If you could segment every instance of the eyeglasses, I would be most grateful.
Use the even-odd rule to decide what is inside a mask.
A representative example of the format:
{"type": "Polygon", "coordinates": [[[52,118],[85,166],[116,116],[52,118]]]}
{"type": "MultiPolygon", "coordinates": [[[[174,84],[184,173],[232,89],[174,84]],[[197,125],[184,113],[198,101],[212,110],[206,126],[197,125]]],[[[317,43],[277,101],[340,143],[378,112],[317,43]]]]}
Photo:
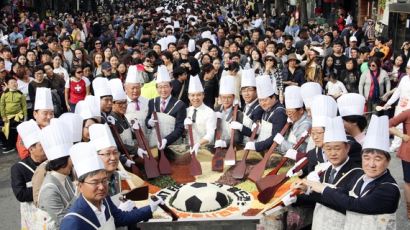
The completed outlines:
{"type": "Polygon", "coordinates": [[[99,42],[95,43],[95,45],[102,45],[100,44],[102,43],[99,42]]]}
{"type": "Polygon", "coordinates": [[[99,156],[104,156],[102,157],[108,158],[112,156],[116,157],[119,153],[118,151],[114,150],[114,151],[103,153],[98,153],[99,156]]]}
{"type": "Polygon", "coordinates": [[[108,178],[104,178],[104,179],[97,181],[97,180],[90,182],[88,182],[84,181],[83,183],[91,185],[94,187],[96,187],[101,184],[101,185],[106,186],[110,183],[109,182],[108,178]]]}

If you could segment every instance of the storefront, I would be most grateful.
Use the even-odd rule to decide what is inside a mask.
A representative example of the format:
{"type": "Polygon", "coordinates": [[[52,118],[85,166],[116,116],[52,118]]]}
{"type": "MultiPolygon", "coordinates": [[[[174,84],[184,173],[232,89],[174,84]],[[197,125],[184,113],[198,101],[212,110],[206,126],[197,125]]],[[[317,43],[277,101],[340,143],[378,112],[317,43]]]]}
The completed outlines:
{"type": "Polygon", "coordinates": [[[388,37],[393,39],[394,48],[395,54],[399,51],[404,41],[410,41],[410,3],[395,3],[389,5],[389,20],[388,24],[390,25],[388,29],[388,37]]]}

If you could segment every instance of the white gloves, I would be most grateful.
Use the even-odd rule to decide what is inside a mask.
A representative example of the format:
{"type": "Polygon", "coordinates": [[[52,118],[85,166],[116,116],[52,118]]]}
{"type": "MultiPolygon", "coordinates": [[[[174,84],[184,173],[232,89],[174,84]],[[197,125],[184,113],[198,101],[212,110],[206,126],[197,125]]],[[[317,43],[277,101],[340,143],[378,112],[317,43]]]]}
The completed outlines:
{"type": "Polygon", "coordinates": [[[282,199],[283,204],[286,206],[288,206],[297,201],[297,197],[295,196],[291,196],[290,192],[289,194],[288,194],[284,197],[282,199]]]}
{"type": "Polygon", "coordinates": [[[190,146],[190,153],[193,154],[197,155],[200,147],[200,143],[196,143],[192,148],[190,146]]]}
{"type": "Polygon", "coordinates": [[[216,140],[215,143],[215,148],[226,148],[227,146],[225,141],[221,140],[216,140]]]}
{"type": "Polygon", "coordinates": [[[317,172],[313,171],[311,172],[310,172],[306,178],[307,180],[312,181],[320,182],[320,178],[317,172]]]}
{"type": "Polygon", "coordinates": [[[274,138],[274,141],[279,145],[284,141],[284,137],[279,133],[277,133],[274,138]]]}
{"type": "Polygon", "coordinates": [[[159,150],[161,150],[165,149],[167,142],[167,140],[166,139],[162,139],[162,145],[160,145],[159,141],[157,144],[159,150]]]}
{"type": "Polygon", "coordinates": [[[158,121],[153,119],[152,116],[148,121],[148,125],[151,127],[155,127],[155,126],[158,121]]]}
{"type": "Polygon", "coordinates": [[[294,172],[295,169],[306,160],[306,157],[303,158],[296,162],[294,166],[289,169],[286,175],[287,177],[291,177],[298,174],[300,172],[296,171],[298,172],[294,172]]]}
{"type": "Polygon", "coordinates": [[[127,162],[126,160],[125,165],[129,168],[133,165],[131,164],[135,164],[135,162],[131,160],[127,159],[127,162]]]}
{"type": "Polygon", "coordinates": [[[121,210],[127,212],[131,211],[135,206],[135,202],[130,200],[126,200],[128,201],[122,202],[121,201],[118,207],[121,210]]]}
{"type": "Polygon", "coordinates": [[[192,125],[193,123],[191,119],[189,118],[185,118],[184,123],[185,129],[189,128],[188,127],[188,125],[192,125]]]}
{"type": "Polygon", "coordinates": [[[287,123],[293,123],[293,122],[288,116],[287,121],[287,123]]]}
{"type": "Polygon", "coordinates": [[[247,150],[255,150],[255,142],[247,142],[244,149],[247,150]]]}
{"type": "Polygon", "coordinates": [[[223,117],[223,114],[220,112],[215,112],[216,117],[220,119],[224,118],[223,117]]]}
{"type": "Polygon", "coordinates": [[[157,199],[157,201],[153,201],[151,198],[149,204],[151,211],[151,212],[155,212],[158,208],[159,205],[161,204],[165,204],[165,203],[162,199],[162,198],[157,196],[158,201],[157,199]]]}
{"type": "Polygon", "coordinates": [[[137,154],[140,158],[144,158],[144,155],[148,155],[147,151],[142,149],[143,148],[138,148],[138,150],[137,154]]]}
{"type": "Polygon", "coordinates": [[[290,158],[288,159],[296,160],[297,155],[297,151],[291,148],[290,150],[289,148],[284,156],[285,157],[290,158]]]}
{"type": "Polygon", "coordinates": [[[243,126],[244,125],[236,121],[232,121],[229,126],[230,126],[230,130],[231,129],[242,131],[243,126]]]}
{"type": "Polygon", "coordinates": [[[327,162],[317,164],[315,167],[315,170],[313,170],[317,173],[323,172],[327,170],[331,165],[331,163],[327,161],[327,162]]]}

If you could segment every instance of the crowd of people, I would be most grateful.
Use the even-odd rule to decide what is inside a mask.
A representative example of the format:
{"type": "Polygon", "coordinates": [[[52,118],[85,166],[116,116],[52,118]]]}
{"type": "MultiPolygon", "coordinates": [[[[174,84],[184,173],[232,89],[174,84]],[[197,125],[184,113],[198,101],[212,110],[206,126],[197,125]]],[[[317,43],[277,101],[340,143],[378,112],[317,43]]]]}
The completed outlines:
{"type": "Polygon", "coordinates": [[[120,202],[117,197],[120,192],[118,166],[143,168],[142,160],[148,152],[138,146],[132,131],[137,126],[146,134],[150,147],[164,150],[171,161],[177,157],[172,146],[187,143],[185,129],[192,124],[194,144],[188,149],[191,154],[200,154],[201,149],[228,148],[231,142],[231,130],[236,130],[233,143],[239,148],[264,153],[276,142],[280,154],[297,162],[305,157],[310,161],[302,171],[307,178],[293,186],[304,194],[284,197],[283,201],[297,221],[296,225],[301,228],[310,226],[314,229],[355,229],[359,226],[393,226],[400,196],[398,185],[388,170],[391,154],[396,154],[402,160],[407,215],[410,219],[410,159],[407,149],[409,136],[406,122],[409,118],[410,81],[410,42],[404,42],[400,51],[394,52],[391,40],[374,35],[374,21],[368,20],[361,28],[340,9],[337,24],[328,26],[313,22],[301,25],[295,12],[285,12],[271,18],[261,15],[249,5],[222,4],[218,1],[124,1],[107,4],[99,3],[95,12],[58,13],[41,18],[35,13],[27,11],[3,12],[0,62],[2,141],[3,154],[16,150],[21,160],[11,168],[12,189],[21,205],[22,228],[33,229],[35,219],[47,220],[49,228],[74,229],[113,228],[122,226],[135,227],[136,222],[149,219],[162,200],[151,201],[149,206],[137,209],[132,201],[120,202]],[[292,148],[307,132],[312,135],[297,149],[292,148]],[[287,122],[292,126],[284,136],[280,132],[287,122]],[[160,140],[154,130],[161,124],[160,140]],[[253,142],[249,138],[256,128],[257,136],[253,142]],[[124,149],[135,158],[127,159],[124,149]],[[389,134],[396,136],[390,145],[389,134]]]}

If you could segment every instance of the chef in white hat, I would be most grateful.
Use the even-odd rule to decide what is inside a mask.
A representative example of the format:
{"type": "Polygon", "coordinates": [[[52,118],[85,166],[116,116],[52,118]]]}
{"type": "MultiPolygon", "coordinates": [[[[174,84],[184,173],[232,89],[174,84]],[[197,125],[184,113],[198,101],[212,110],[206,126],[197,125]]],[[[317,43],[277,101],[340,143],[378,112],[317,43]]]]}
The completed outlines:
{"type": "Polygon", "coordinates": [[[313,98],[317,95],[321,95],[323,90],[321,85],[319,83],[313,82],[307,82],[303,84],[302,84],[300,88],[301,95],[305,106],[305,108],[309,117],[311,116],[311,112],[312,102],[313,98]]]}
{"type": "MultiPolygon", "coordinates": [[[[346,210],[346,216],[343,224],[345,229],[396,229],[396,214],[400,197],[400,190],[395,180],[388,169],[388,167],[391,157],[389,153],[389,125],[387,116],[378,117],[374,114],[371,119],[363,145],[362,161],[363,175],[359,177],[349,186],[349,190],[339,190],[325,184],[312,181],[304,182],[314,191],[321,194],[321,200],[325,203],[342,210],[346,210]]],[[[327,214],[324,218],[329,218],[327,214]]]]}
{"type": "MultiPolygon", "coordinates": [[[[248,142],[251,131],[246,134],[243,132],[247,132],[242,128],[242,125],[250,130],[252,126],[256,121],[260,121],[262,119],[262,115],[264,111],[261,107],[258,100],[256,82],[255,73],[254,69],[247,69],[242,71],[241,86],[241,95],[244,100],[244,104],[240,107],[242,107],[243,116],[243,120],[242,124],[238,122],[231,122],[231,128],[237,129],[241,131],[245,136],[243,141],[244,145],[248,142]]],[[[269,83],[270,87],[273,85],[269,83]]]]}
{"type": "MultiPolygon", "coordinates": [[[[36,94],[34,108],[33,117],[40,129],[41,129],[49,125],[50,121],[54,116],[54,106],[53,106],[51,90],[48,88],[42,87],[36,88],[36,94]]],[[[29,151],[25,146],[19,134],[16,143],[17,150],[21,159],[23,159],[29,156],[29,151]]]]}
{"type": "MultiPolygon", "coordinates": [[[[329,118],[326,123],[324,137],[324,144],[323,149],[330,164],[330,166],[326,169],[322,175],[314,175],[314,171],[309,174],[308,180],[324,183],[335,188],[348,189],[352,182],[354,181],[363,174],[363,172],[359,165],[350,159],[348,155],[349,150],[349,146],[343,126],[343,122],[341,117],[336,117],[334,118],[329,118]]],[[[315,209],[313,214],[312,229],[343,229],[345,218],[345,209],[333,206],[322,199],[318,199],[319,194],[307,191],[308,197],[304,199],[310,199],[314,201],[321,201],[315,204],[315,209]]],[[[308,189],[307,182],[302,185],[302,191],[308,189]]]]}
{"type": "Polygon", "coordinates": [[[58,119],[52,119],[49,126],[46,127],[41,130],[40,141],[48,160],[46,167],[47,173],[41,186],[38,198],[38,204],[39,208],[47,213],[58,229],[62,219],[75,199],[75,187],[69,176],[72,170],[72,163],[69,154],[69,149],[73,144],[72,133],[67,130],[63,122],[58,119]]]}
{"type": "Polygon", "coordinates": [[[178,143],[176,141],[181,137],[184,131],[184,120],[186,117],[186,105],[181,101],[171,96],[172,88],[170,83],[171,79],[165,66],[162,65],[158,67],[156,82],[157,91],[160,96],[150,100],[148,104],[148,114],[145,120],[148,129],[153,129],[149,139],[151,148],[156,145],[160,150],[164,150],[167,146],[178,143]],[[156,133],[154,129],[157,122],[159,123],[162,138],[161,143],[157,139],[156,133]],[[158,121],[154,119],[153,111],[156,111],[158,117],[158,121]]]}
{"type": "MultiPolygon", "coordinates": [[[[287,120],[286,112],[284,107],[279,101],[278,92],[276,88],[276,83],[272,84],[272,81],[268,75],[263,75],[256,78],[256,88],[259,102],[260,106],[263,110],[263,113],[261,117],[260,127],[260,131],[256,141],[252,142],[247,142],[244,149],[251,150],[255,150],[259,152],[269,149],[273,142],[273,138],[283,127],[286,124],[287,120]]],[[[245,135],[250,135],[252,130],[244,126],[239,130],[245,135]]],[[[252,131],[256,126],[256,124],[253,124],[252,131]]],[[[233,121],[230,126],[234,126],[233,121]]]]}
{"type": "Polygon", "coordinates": [[[78,114],[82,119],[82,136],[81,141],[86,142],[90,141],[89,136],[89,127],[93,124],[100,123],[101,119],[100,106],[99,108],[100,100],[95,98],[95,96],[89,95],[88,95],[85,100],[79,101],[76,106],[75,110],[75,114],[78,114]]]}
{"type": "Polygon", "coordinates": [[[146,133],[145,120],[148,110],[148,101],[145,97],[141,96],[141,89],[144,83],[144,75],[143,77],[144,72],[139,70],[136,65],[133,65],[128,68],[127,76],[124,85],[125,90],[127,98],[127,104],[128,102],[126,113],[125,115],[129,122],[132,120],[138,120],[139,124],[143,129],[144,133],[146,133]]]}
{"type": "Polygon", "coordinates": [[[100,99],[100,110],[102,119],[102,123],[106,123],[107,121],[107,117],[111,111],[112,107],[112,95],[108,79],[103,77],[98,77],[93,80],[92,84],[94,93],[94,96],[100,99]]]}
{"type": "Polygon", "coordinates": [[[203,103],[204,97],[204,90],[199,76],[194,76],[190,78],[188,90],[188,95],[191,106],[187,108],[187,116],[184,121],[184,126],[192,125],[192,131],[194,139],[194,145],[190,152],[197,154],[200,147],[208,144],[212,144],[214,137],[216,126],[216,115],[214,111],[203,103]]]}
{"type": "Polygon", "coordinates": [[[322,170],[328,167],[323,168],[322,166],[325,166],[328,161],[326,155],[323,150],[323,144],[325,128],[327,121],[332,118],[336,117],[337,113],[337,103],[332,97],[324,95],[316,95],[311,102],[312,127],[310,135],[314,143],[314,148],[307,152],[308,164],[306,168],[305,166],[304,173],[306,174],[316,170],[318,173],[322,170]]]}
{"type": "Polygon", "coordinates": [[[365,135],[364,131],[367,125],[367,121],[364,115],[365,99],[362,95],[355,93],[350,93],[340,96],[337,100],[340,115],[344,121],[344,126],[347,134],[351,136],[361,145],[363,144],[365,135]]]}
{"type": "MultiPolygon", "coordinates": [[[[219,147],[222,148],[226,148],[229,143],[231,138],[230,133],[231,128],[229,124],[232,122],[234,106],[239,103],[235,98],[235,77],[228,75],[226,75],[221,78],[220,82],[219,95],[219,99],[221,105],[216,106],[215,110],[217,118],[221,120],[221,139],[215,141],[215,148],[219,147]]],[[[242,136],[238,130],[235,130],[235,138],[234,143],[238,144],[242,143],[242,136]]],[[[237,115],[236,117],[236,121],[241,124],[243,120],[243,116],[242,112],[238,109],[237,115]]]]}
{"type": "Polygon", "coordinates": [[[59,120],[63,122],[67,131],[68,132],[72,134],[72,139],[74,144],[75,143],[80,142],[82,138],[82,130],[83,120],[81,116],[77,114],[73,113],[63,113],[59,118],[59,120]]]}
{"type": "Polygon", "coordinates": [[[17,126],[17,130],[25,146],[29,150],[30,155],[24,159],[14,164],[11,168],[10,174],[11,178],[11,184],[13,192],[16,198],[20,203],[22,229],[23,227],[30,228],[30,224],[33,221],[31,217],[36,210],[35,206],[33,204],[33,196],[32,179],[34,172],[39,165],[47,159],[45,155],[39,139],[40,129],[34,120],[30,120],[22,123],[17,126]]]}
{"type": "Polygon", "coordinates": [[[160,198],[157,202],[150,201],[149,205],[144,207],[132,209],[128,211],[124,211],[116,207],[109,195],[109,175],[105,169],[103,163],[97,154],[93,144],[81,142],[76,144],[70,149],[70,153],[76,173],[78,177],[78,189],[80,193],[79,197],[73,204],[69,212],[62,221],[61,229],[65,230],[78,229],[115,229],[121,226],[134,225],[138,222],[142,221],[146,221],[152,217],[152,213],[157,209],[158,205],[163,202],[160,198]]]}
{"type": "MultiPolygon", "coordinates": [[[[303,101],[300,90],[300,87],[296,86],[288,86],[285,90],[285,101],[286,113],[288,117],[288,121],[293,123],[286,140],[280,133],[275,134],[274,141],[279,145],[279,149],[282,153],[286,153],[285,156],[291,159],[296,159],[296,155],[292,148],[292,147],[303,135],[307,131],[311,128],[311,121],[308,117],[306,112],[303,107],[303,101]]],[[[304,144],[299,147],[300,152],[306,152],[307,139],[304,144]]]]}

